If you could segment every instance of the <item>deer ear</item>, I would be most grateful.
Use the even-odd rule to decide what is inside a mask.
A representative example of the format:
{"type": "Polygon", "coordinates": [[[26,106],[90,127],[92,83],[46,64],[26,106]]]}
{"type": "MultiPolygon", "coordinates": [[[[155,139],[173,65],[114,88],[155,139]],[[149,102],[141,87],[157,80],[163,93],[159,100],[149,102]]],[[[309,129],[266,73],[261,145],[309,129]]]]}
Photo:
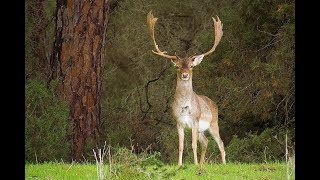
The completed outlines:
{"type": "Polygon", "coordinates": [[[195,66],[201,63],[202,60],[204,56],[203,54],[195,56],[192,58],[192,65],[195,66]]]}

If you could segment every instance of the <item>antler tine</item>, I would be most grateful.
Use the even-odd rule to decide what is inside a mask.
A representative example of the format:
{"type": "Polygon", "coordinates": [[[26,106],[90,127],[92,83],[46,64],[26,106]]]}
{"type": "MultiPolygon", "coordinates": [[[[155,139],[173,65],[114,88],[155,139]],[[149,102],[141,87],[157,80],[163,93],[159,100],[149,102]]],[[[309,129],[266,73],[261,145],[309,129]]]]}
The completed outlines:
{"type": "Polygon", "coordinates": [[[152,13],[152,11],[150,11],[147,16],[147,22],[151,36],[152,39],[155,47],[156,51],[152,50],[152,52],[160,56],[170,59],[177,59],[177,56],[173,56],[165,54],[168,52],[164,51],[161,51],[158,46],[156,42],[155,37],[154,27],[156,22],[158,18],[155,18],[152,13]]]}
{"type": "Polygon", "coordinates": [[[218,16],[217,15],[217,20],[213,17],[212,17],[214,24],[214,26],[215,38],[213,47],[207,52],[203,54],[205,56],[215,51],[215,49],[219,43],[222,37],[223,33],[222,28],[223,30],[223,25],[220,20],[218,16]]]}

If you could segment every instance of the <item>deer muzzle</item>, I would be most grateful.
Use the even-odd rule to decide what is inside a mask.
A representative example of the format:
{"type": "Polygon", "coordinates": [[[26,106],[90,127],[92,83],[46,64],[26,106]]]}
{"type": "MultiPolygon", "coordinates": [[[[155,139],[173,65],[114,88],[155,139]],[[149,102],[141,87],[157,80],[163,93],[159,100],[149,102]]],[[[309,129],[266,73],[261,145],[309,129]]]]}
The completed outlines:
{"type": "Polygon", "coordinates": [[[181,79],[184,80],[188,80],[189,78],[189,74],[187,72],[183,72],[182,74],[181,72],[181,79]]]}

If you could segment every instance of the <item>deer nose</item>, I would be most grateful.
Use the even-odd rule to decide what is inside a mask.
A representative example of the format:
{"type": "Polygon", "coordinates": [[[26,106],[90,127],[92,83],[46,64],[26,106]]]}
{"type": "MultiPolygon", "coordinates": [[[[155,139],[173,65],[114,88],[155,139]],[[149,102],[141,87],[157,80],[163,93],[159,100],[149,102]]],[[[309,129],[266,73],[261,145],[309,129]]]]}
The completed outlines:
{"type": "Polygon", "coordinates": [[[188,73],[185,73],[185,72],[181,74],[182,76],[182,78],[188,78],[188,73]]]}

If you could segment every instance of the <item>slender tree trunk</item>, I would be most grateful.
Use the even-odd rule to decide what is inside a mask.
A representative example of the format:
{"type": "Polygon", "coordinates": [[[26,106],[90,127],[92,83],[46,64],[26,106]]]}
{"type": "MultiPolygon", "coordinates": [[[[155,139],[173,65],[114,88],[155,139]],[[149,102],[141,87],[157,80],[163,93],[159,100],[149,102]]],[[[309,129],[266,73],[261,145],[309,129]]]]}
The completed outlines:
{"type": "Polygon", "coordinates": [[[79,161],[82,159],[87,142],[96,139],[98,135],[100,116],[101,79],[104,56],[104,43],[107,18],[107,7],[106,0],[96,0],[92,1],[86,0],[57,0],[56,19],[56,26],[54,47],[50,62],[52,79],[56,77],[60,79],[57,89],[58,94],[69,103],[70,110],[69,119],[72,126],[72,159],[79,161]]]}

